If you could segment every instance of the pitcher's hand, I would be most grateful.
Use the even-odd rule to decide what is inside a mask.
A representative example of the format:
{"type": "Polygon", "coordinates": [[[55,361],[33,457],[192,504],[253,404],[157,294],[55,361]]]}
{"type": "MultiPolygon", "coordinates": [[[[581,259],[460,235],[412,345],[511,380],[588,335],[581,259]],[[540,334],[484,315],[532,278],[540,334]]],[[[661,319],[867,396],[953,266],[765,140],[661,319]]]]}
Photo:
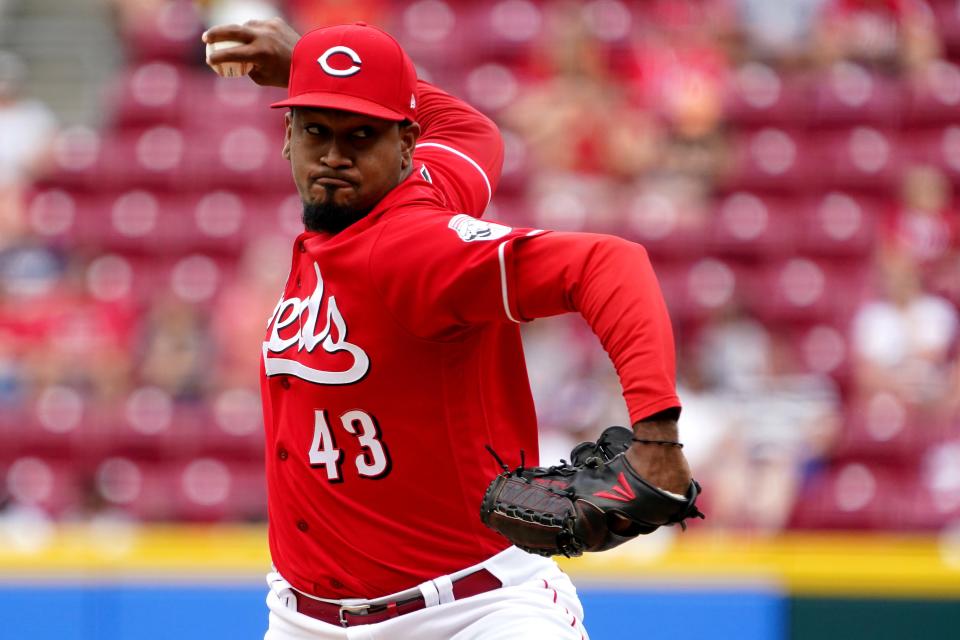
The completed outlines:
{"type": "Polygon", "coordinates": [[[242,45],[215,51],[210,54],[208,62],[213,65],[230,62],[251,63],[252,69],[249,74],[250,78],[258,84],[264,86],[288,87],[292,51],[300,36],[296,31],[280,18],[272,18],[268,20],[250,20],[241,25],[230,24],[211,27],[202,36],[203,41],[208,44],[220,41],[240,41],[242,45]]]}

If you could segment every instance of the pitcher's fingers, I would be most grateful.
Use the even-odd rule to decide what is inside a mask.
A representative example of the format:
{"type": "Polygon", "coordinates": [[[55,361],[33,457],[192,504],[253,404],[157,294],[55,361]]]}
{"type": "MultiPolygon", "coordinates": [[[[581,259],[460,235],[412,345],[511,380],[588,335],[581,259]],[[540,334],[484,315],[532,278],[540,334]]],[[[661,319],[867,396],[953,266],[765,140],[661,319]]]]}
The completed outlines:
{"type": "Polygon", "coordinates": [[[234,24],[212,26],[202,34],[202,42],[209,43],[227,40],[233,40],[247,43],[251,42],[255,39],[256,35],[248,26],[234,24]]]}
{"type": "Polygon", "coordinates": [[[262,51],[250,44],[246,44],[212,51],[207,58],[207,63],[213,65],[232,62],[249,63],[255,62],[262,55],[262,51]]]}

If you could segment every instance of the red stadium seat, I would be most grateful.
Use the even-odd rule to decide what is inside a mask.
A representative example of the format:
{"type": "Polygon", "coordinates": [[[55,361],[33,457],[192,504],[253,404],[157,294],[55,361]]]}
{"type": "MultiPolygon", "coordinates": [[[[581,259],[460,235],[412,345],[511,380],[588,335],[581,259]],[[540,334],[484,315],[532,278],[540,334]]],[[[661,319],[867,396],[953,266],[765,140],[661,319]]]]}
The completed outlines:
{"type": "Polygon", "coordinates": [[[267,128],[257,125],[242,124],[227,128],[203,129],[190,132],[190,137],[193,141],[189,154],[185,159],[187,170],[180,185],[197,190],[230,189],[240,191],[282,191],[289,192],[292,182],[289,163],[280,156],[284,135],[281,127],[267,128]]]}
{"type": "Polygon", "coordinates": [[[111,456],[103,460],[96,468],[96,485],[99,493],[107,504],[124,509],[138,520],[149,521],[172,521],[176,518],[175,500],[177,485],[177,469],[172,468],[171,463],[153,461],[131,456],[111,456]]]}
{"type": "Polygon", "coordinates": [[[157,387],[145,386],[136,389],[117,404],[112,413],[99,418],[95,437],[99,456],[126,456],[139,460],[156,460],[192,454],[198,450],[198,439],[205,413],[177,402],[169,393],[157,387]]]}
{"type": "Polygon", "coordinates": [[[848,384],[851,376],[851,367],[850,348],[846,337],[847,327],[842,324],[815,323],[811,325],[801,325],[794,331],[787,334],[791,337],[788,347],[792,347],[796,361],[800,363],[806,371],[816,374],[829,376],[843,388],[848,384]]]}
{"type": "Polygon", "coordinates": [[[937,527],[950,522],[955,522],[960,515],[960,480],[956,471],[960,468],[960,438],[955,437],[930,448],[923,458],[922,481],[911,501],[915,521],[923,528],[937,527]]]}
{"type": "Polygon", "coordinates": [[[710,234],[710,211],[701,202],[689,203],[656,192],[650,193],[641,190],[621,206],[625,210],[621,216],[613,216],[605,231],[631,239],[643,245],[658,260],[692,260],[702,256],[709,246],[710,234]]]}
{"type": "Polygon", "coordinates": [[[157,3],[151,15],[141,15],[137,21],[128,21],[122,35],[129,57],[140,60],[151,60],[156,59],[194,63],[203,59],[204,51],[200,37],[203,30],[203,26],[199,8],[188,0],[173,0],[166,2],[157,3]]]}
{"type": "Polygon", "coordinates": [[[263,520],[266,510],[266,490],[262,461],[246,463],[228,463],[213,457],[201,457],[177,464],[168,471],[169,488],[174,494],[173,508],[176,520],[209,522],[223,520],[263,520]]]}
{"type": "Polygon", "coordinates": [[[834,456],[843,459],[868,459],[896,465],[918,460],[927,449],[944,437],[946,431],[943,424],[939,424],[928,416],[919,415],[905,403],[888,393],[878,393],[866,398],[855,399],[848,407],[844,428],[835,447],[834,456]]]}
{"type": "Polygon", "coordinates": [[[725,101],[725,112],[727,119],[735,125],[742,127],[756,128],[770,126],[791,128],[804,126],[811,118],[811,101],[808,96],[807,82],[799,76],[784,76],[771,67],[758,62],[749,62],[736,70],[727,86],[725,101]]]}
{"type": "Polygon", "coordinates": [[[867,530],[888,529],[907,529],[912,525],[909,509],[909,497],[918,481],[915,470],[878,465],[868,461],[848,461],[829,466],[811,477],[798,498],[790,523],[790,528],[811,529],[867,530]]]}
{"type": "Polygon", "coordinates": [[[43,183],[57,188],[95,190],[106,186],[102,175],[103,159],[106,154],[102,134],[81,125],[65,129],[58,135],[54,145],[52,174],[43,183]]]}
{"type": "Polygon", "coordinates": [[[955,58],[960,57],[960,7],[952,0],[937,0],[931,4],[936,16],[935,22],[941,38],[949,54],[955,58]]]}
{"type": "Polygon", "coordinates": [[[180,106],[188,79],[187,68],[161,61],[150,61],[129,69],[118,78],[111,102],[114,107],[110,125],[115,128],[142,127],[162,124],[171,125],[179,124],[181,117],[180,106]]]}
{"type": "Polygon", "coordinates": [[[530,151],[526,142],[521,135],[502,126],[501,133],[504,144],[504,161],[502,173],[497,193],[504,196],[517,196],[524,193],[528,185],[534,162],[530,156],[530,151]]]}
{"type": "Polygon", "coordinates": [[[856,126],[848,129],[820,133],[816,138],[817,152],[820,169],[818,173],[819,182],[826,188],[848,189],[877,194],[888,193],[895,190],[900,169],[905,158],[901,155],[896,132],[891,130],[883,130],[867,126],[856,126]]]}
{"type": "Polygon", "coordinates": [[[732,171],[724,180],[722,186],[725,191],[743,190],[770,193],[791,192],[798,188],[811,183],[819,172],[810,148],[805,141],[805,134],[800,131],[768,127],[738,135],[734,140],[733,147],[732,171]]]}
{"type": "MultiPolygon", "coordinates": [[[[168,189],[184,189],[184,158],[192,152],[187,146],[183,131],[176,127],[159,125],[141,130],[125,130],[106,137],[101,141],[98,155],[84,175],[84,186],[104,190],[135,188],[168,189]]],[[[75,171],[64,168],[64,173],[68,175],[75,171]]]]}
{"type": "Polygon", "coordinates": [[[462,24],[463,32],[469,36],[469,48],[478,57],[488,62],[493,61],[510,64],[521,64],[529,54],[532,46],[541,34],[544,20],[541,7],[538,3],[527,0],[501,0],[496,2],[482,3],[471,3],[457,12],[458,19],[462,24]]]}
{"type": "Polygon", "coordinates": [[[260,400],[255,390],[237,388],[222,391],[212,398],[212,410],[209,418],[204,424],[201,432],[198,436],[200,449],[204,455],[214,455],[229,459],[246,460],[252,462],[261,462],[263,458],[264,446],[263,424],[260,400]]]}
{"type": "Polygon", "coordinates": [[[960,185],[960,123],[950,126],[912,131],[904,136],[904,147],[908,149],[910,159],[915,162],[929,163],[945,171],[955,185],[960,185]]]}
{"type": "Polygon", "coordinates": [[[11,449],[26,455],[38,455],[44,457],[70,457],[82,448],[90,431],[90,415],[91,409],[84,394],[79,390],[63,385],[49,385],[41,390],[29,410],[17,416],[18,423],[14,427],[16,431],[16,443],[11,449]]]}
{"type": "Polygon", "coordinates": [[[815,123],[820,126],[843,125],[869,125],[883,128],[897,125],[900,116],[902,91],[899,84],[854,63],[843,61],[835,64],[821,76],[814,80],[813,92],[815,104],[815,123]]]}
{"type": "Polygon", "coordinates": [[[262,459],[255,462],[226,462],[214,457],[183,458],[160,461],[145,461],[131,457],[115,456],[104,459],[96,468],[96,482],[99,492],[108,503],[124,509],[140,520],[149,521],[188,521],[192,522],[237,521],[262,521],[266,514],[266,492],[262,459]]]}
{"type": "Polygon", "coordinates": [[[920,72],[910,86],[908,107],[905,117],[906,124],[917,127],[927,127],[933,125],[960,124],[960,67],[950,62],[936,59],[920,72]]]}
{"type": "Polygon", "coordinates": [[[853,196],[841,191],[832,191],[811,199],[806,203],[798,203],[798,245],[805,254],[829,257],[865,257],[873,250],[880,214],[880,202],[873,199],[853,196]]]}
{"type": "Polygon", "coordinates": [[[23,456],[7,460],[0,464],[0,481],[4,483],[5,493],[17,504],[39,508],[51,516],[58,517],[82,504],[83,489],[80,478],[72,464],[65,458],[32,456],[23,456]]]}
{"type": "Polygon", "coordinates": [[[47,188],[43,188],[31,194],[27,207],[27,221],[30,226],[39,236],[54,239],[63,240],[72,238],[78,217],[78,211],[83,211],[85,207],[89,205],[90,196],[82,192],[73,192],[52,186],[47,188]]]}
{"type": "Polygon", "coordinates": [[[691,264],[674,264],[660,262],[656,264],[657,276],[672,318],[680,322],[696,321],[713,314],[718,310],[740,298],[742,285],[739,272],[724,261],[714,258],[703,258],[691,264]]]}
{"type": "Polygon", "coordinates": [[[442,0],[414,0],[398,11],[399,22],[393,34],[413,60],[429,60],[438,68],[462,69],[469,57],[469,49],[470,35],[467,30],[467,25],[451,4],[442,0]]]}
{"type": "Polygon", "coordinates": [[[794,200],[788,199],[765,198],[749,192],[739,191],[726,195],[718,204],[717,211],[713,218],[711,245],[714,251],[727,255],[736,255],[752,257],[788,255],[792,253],[797,237],[799,216],[794,200]]]}
{"type": "Polygon", "coordinates": [[[852,313],[864,298],[868,281],[864,267],[855,268],[852,264],[834,263],[802,257],[796,257],[767,264],[742,274],[744,297],[747,306],[760,318],[774,323],[823,322],[839,324],[852,313]]]}
{"type": "Polygon", "coordinates": [[[213,304],[218,294],[233,279],[236,268],[235,257],[202,253],[192,253],[187,255],[177,256],[170,262],[166,285],[170,292],[177,298],[190,304],[199,305],[213,304]]]}
{"type": "Polygon", "coordinates": [[[286,110],[269,108],[270,103],[286,98],[285,90],[278,88],[262,87],[252,82],[226,78],[221,78],[211,71],[202,69],[184,78],[179,107],[185,128],[200,132],[220,131],[243,125],[263,128],[279,143],[283,135],[283,115],[286,110]]]}

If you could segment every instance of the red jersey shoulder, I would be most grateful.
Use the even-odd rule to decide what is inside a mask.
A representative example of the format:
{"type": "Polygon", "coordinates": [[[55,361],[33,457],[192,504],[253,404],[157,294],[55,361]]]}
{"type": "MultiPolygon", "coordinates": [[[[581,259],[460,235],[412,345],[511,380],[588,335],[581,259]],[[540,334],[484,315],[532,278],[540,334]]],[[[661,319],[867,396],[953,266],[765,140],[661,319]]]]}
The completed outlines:
{"type": "Polygon", "coordinates": [[[437,243],[453,248],[462,247],[462,243],[472,243],[494,241],[529,232],[529,229],[519,229],[497,222],[479,219],[469,214],[438,210],[417,209],[396,217],[388,221],[380,236],[378,244],[415,243],[415,247],[433,251],[438,249],[437,243]]]}

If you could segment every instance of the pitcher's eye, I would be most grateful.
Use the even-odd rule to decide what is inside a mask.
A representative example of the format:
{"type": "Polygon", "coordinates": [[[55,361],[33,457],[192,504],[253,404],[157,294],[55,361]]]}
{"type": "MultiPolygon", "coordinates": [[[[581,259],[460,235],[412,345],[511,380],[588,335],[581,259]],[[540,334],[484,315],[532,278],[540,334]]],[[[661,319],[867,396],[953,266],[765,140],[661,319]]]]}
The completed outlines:
{"type": "Polygon", "coordinates": [[[353,132],[354,137],[364,139],[372,137],[373,131],[371,127],[361,127],[353,132]]]}

